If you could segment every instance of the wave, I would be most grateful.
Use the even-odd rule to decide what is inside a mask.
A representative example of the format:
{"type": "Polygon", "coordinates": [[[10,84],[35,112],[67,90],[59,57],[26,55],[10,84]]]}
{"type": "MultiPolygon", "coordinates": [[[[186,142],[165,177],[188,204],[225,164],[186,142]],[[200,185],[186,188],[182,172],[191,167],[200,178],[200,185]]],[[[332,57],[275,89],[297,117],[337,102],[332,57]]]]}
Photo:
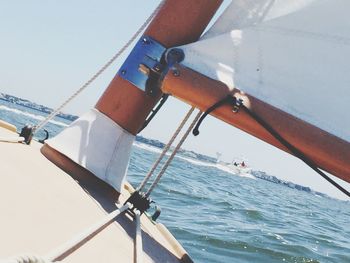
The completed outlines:
{"type": "MultiPolygon", "coordinates": [[[[216,165],[217,164],[201,161],[196,160],[186,157],[182,156],[178,154],[178,155],[175,156],[175,158],[178,158],[199,166],[215,167],[216,165]]],[[[137,142],[134,142],[134,146],[154,153],[160,153],[164,150],[144,143],[137,142]]],[[[171,154],[171,151],[170,151],[165,154],[168,156],[171,154]]]]}
{"type": "Polygon", "coordinates": [[[239,176],[248,178],[252,179],[256,179],[256,177],[248,172],[242,173],[237,173],[237,172],[233,170],[229,167],[223,164],[217,163],[216,166],[216,168],[225,172],[228,173],[239,176]]]}
{"type": "MultiPolygon", "coordinates": [[[[257,179],[265,180],[266,181],[277,184],[297,190],[306,192],[312,194],[316,195],[319,197],[325,197],[329,198],[328,196],[322,193],[313,190],[308,187],[306,187],[290,182],[279,179],[277,177],[266,174],[264,171],[252,170],[242,171],[244,170],[238,171],[233,169],[223,163],[216,163],[208,161],[195,159],[189,157],[178,153],[175,158],[181,159],[194,165],[204,167],[209,167],[220,170],[227,173],[237,176],[243,177],[256,180],[257,179]]],[[[151,152],[160,154],[163,150],[159,148],[142,142],[135,142],[134,145],[135,146],[151,152]]],[[[171,153],[171,151],[166,154],[168,157],[171,153]]]]}
{"type": "MultiPolygon", "coordinates": [[[[135,146],[142,149],[155,153],[161,153],[162,151],[163,150],[156,147],[146,144],[135,141],[133,144],[135,146]]],[[[168,153],[167,155],[169,155],[168,153]]]]}
{"type": "Polygon", "coordinates": [[[212,167],[227,173],[229,173],[233,175],[249,178],[254,179],[256,179],[255,176],[254,176],[248,172],[242,173],[238,173],[227,166],[224,165],[224,164],[208,162],[204,161],[200,161],[189,158],[184,157],[179,155],[179,156],[176,157],[179,158],[198,166],[207,167],[212,167]]]}
{"type": "MultiPolygon", "coordinates": [[[[0,105],[0,110],[8,111],[9,112],[24,116],[26,116],[33,119],[41,121],[45,119],[45,117],[43,116],[34,114],[27,112],[12,108],[6,106],[0,105]]],[[[56,125],[64,127],[65,127],[69,126],[65,123],[53,120],[50,120],[49,122],[56,125]]]]}
{"type": "MultiPolygon", "coordinates": [[[[228,167],[222,164],[218,163],[214,163],[207,161],[196,160],[188,157],[177,154],[175,158],[181,159],[194,165],[195,165],[203,167],[210,167],[215,168],[224,172],[229,173],[233,175],[249,178],[253,179],[257,179],[252,174],[248,173],[237,173],[228,167]]],[[[143,143],[138,142],[134,142],[134,146],[155,153],[159,153],[159,154],[163,151],[157,147],[143,143]]],[[[165,155],[169,156],[172,152],[169,152],[165,155]]]]}
{"type": "Polygon", "coordinates": [[[186,157],[179,155],[175,157],[177,157],[177,158],[181,159],[198,166],[211,167],[216,167],[216,165],[217,164],[208,162],[196,160],[186,157]]]}

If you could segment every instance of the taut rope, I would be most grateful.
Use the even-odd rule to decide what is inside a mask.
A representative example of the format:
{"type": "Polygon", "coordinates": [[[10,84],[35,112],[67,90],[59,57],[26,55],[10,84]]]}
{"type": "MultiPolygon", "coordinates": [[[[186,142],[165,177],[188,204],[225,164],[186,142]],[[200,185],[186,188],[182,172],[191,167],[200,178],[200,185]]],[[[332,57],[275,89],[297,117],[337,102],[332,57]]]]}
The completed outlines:
{"type": "Polygon", "coordinates": [[[41,122],[35,127],[33,132],[35,133],[39,130],[41,129],[53,118],[68,104],[77,96],[83,91],[95,80],[122,54],[132,43],[146,27],[152,20],[161,8],[165,2],[165,0],[164,0],[159,3],[159,4],[149,17],[146,20],[121,49],[104,65],[87,81],[72,95],[55,110],[51,113],[41,122]]]}
{"type": "Polygon", "coordinates": [[[156,169],[170,148],[176,138],[188,120],[193,112],[195,108],[193,106],[188,112],[178,127],[169,141],[164,148],[161,154],[148,173],[137,189],[139,191],[141,191],[144,187],[153,174],[156,169]]]}
{"type": "MultiPolygon", "coordinates": [[[[202,113],[200,110],[184,134],[168,159],[157,176],[147,192],[146,191],[146,196],[149,196],[156,186],[168,167],[178,151],[188,136],[200,117],[202,113]]],[[[152,169],[153,170],[155,170],[158,165],[159,165],[160,161],[157,160],[152,169]]],[[[194,107],[192,107],[189,113],[191,112],[192,113],[194,109],[194,107]]],[[[185,120],[187,116],[188,115],[186,115],[185,120]]],[[[163,157],[165,154],[164,152],[163,157]]],[[[180,125],[181,126],[182,122],[180,125]]]]}

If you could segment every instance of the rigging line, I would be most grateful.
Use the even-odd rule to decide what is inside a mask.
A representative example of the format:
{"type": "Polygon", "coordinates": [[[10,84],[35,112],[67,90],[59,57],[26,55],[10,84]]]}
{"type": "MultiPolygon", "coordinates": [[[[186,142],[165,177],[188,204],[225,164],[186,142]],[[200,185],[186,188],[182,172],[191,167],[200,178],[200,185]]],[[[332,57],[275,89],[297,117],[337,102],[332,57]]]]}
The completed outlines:
{"type": "Polygon", "coordinates": [[[26,255],[21,255],[8,259],[4,260],[0,260],[0,263],[54,263],[51,261],[49,261],[44,258],[41,257],[36,255],[28,254],[26,255]]]}
{"type": "Polygon", "coordinates": [[[141,224],[140,215],[141,217],[140,211],[136,210],[135,213],[135,222],[136,226],[135,241],[135,248],[134,246],[135,254],[135,263],[142,263],[143,261],[142,253],[143,253],[142,234],[141,228],[141,224]]]}
{"type": "Polygon", "coordinates": [[[285,139],[270,125],[262,118],[243,104],[243,100],[239,99],[232,95],[228,95],[208,108],[199,120],[197,124],[193,130],[193,133],[196,137],[199,133],[199,128],[202,122],[206,116],[219,107],[227,103],[233,105],[233,112],[237,112],[241,108],[252,118],[256,121],[277,140],[289,150],[293,155],[297,157],[301,160],[320,175],[339,190],[349,197],[350,197],[350,192],[348,191],[328,176],[315,164],[313,160],[309,159],[306,155],[290,143],[285,139]]]}
{"type": "Polygon", "coordinates": [[[297,157],[303,161],[306,164],[320,175],[339,190],[349,197],[350,197],[350,192],[348,191],[328,176],[315,164],[313,160],[309,159],[306,155],[294,146],[281,136],[278,132],[256,113],[252,111],[243,104],[241,106],[243,110],[247,113],[255,120],[266,130],[274,137],[297,157]]]}
{"type": "Polygon", "coordinates": [[[152,20],[163,6],[166,0],[162,0],[159,4],[151,14],[146,20],[139,28],[134,34],[120,50],[104,65],[87,81],[72,95],[55,110],[48,115],[45,119],[36,126],[34,128],[33,132],[34,134],[41,129],[53,118],[68,104],[77,96],[83,91],[94,81],[121,55],[132,43],[140,34],[152,20]]]}
{"type": "Polygon", "coordinates": [[[163,94],[161,99],[158,104],[151,112],[145,121],[143,125],[138,132],[139,133],[143,131],[148,125],[156,115],[158,112],[162,107],[167,100],[169,96],[169,94],[163,94]]]}
{"type": "Polygon", "coordinates": [[[88,241],[103,230],[109,225],[114,222],[116,217],[120,215],[132,206],[128,203],[108,214],[103,218],[99,221],[81,233],[80,233],[57,248],[53,250],[43,257],[39,257],[35,255],[20,255],[8,260],[0,260],[0,263],[48,263],[57,262],[62,259],[66,257],[73,252],[79,248],[88,241]]]}
{"type": "Polygon", "coordinates": [[[208,114],[209,114],[216,109],[227,103],[233,104],[231,103],[236,103],[236,98],[231,96],[226,96],[226,97],[220,100],[208,108],[203,114],[198,121],[192,132],[194,136],[198,136],[200,132],[199,133],[199,128],[201,124],[208,114]]]}
{"type": "Polygon", "coordinates": [[[139,187],[138,186],[137,191],[141,191],[155,171],[159,164],[162,160],[172,144],[184,126],[192,114],[195,108],[193,107],[191,107],[191,108],[185,116],[184,118],[174,133],[172,137],[164,148],[161,154],[150,170],[147,175],[141,183],[139,187]]]}
{"type": "Polygon", "coordinates": [[[168,167],[175,156],[178,150],[179,150],[183,143],[186,139],[193,128],[202,114],[202,113],[203,112],[199,111],[196,116],[195,118],[190,125],[173,151],[171,155],[163,166],[161,171],[159,173],[147,192],[146,191],[146,196],[148,197],[156,186],[168,167]]]}
{"type": "Polygon", "coordinates": [[[24,137],[20,137],[16,136],[18,137],[13,136],[9,137],[5,137],[1,136],[0,138],[0,142],[4,142],[13,143],[23,142],[25,139],[24,137]]]}
{"type": "Polygon", "coordinates": [[[84,231],[66,242],[46,255],[45,258],[49,261],[56,261],[60,260],[64,258],[74,251],[82,246],[86,242],[92,238],[99,233],[109,225],[114,222],[116,217],[120,215],[130,208],[130,204],[126,204],[121,207],[108,214],[103,218],[99,221],[84,231]]]}

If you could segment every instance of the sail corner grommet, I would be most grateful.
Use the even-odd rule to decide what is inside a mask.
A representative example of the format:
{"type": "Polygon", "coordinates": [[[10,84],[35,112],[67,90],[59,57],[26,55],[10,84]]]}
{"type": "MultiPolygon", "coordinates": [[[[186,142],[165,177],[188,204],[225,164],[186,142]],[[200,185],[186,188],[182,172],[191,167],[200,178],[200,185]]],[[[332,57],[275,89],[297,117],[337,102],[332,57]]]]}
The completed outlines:
{"type": "Polygon", "coordinates": [[[178,48],[170,48],[166,53],[165,59],[167,64],[167,65],[172,66],[176,63],[178,63],[184,60],[185,59],[185,55],[182,49],[178,48]]]}
{"type": "Polygon", "coordinates": [[[173,48],[169,50],[166,53],[165,59],[168,67],[171,71],[173,76],[178,77],[180,76],[180,72],[178,68],[177,66],[176,68],[176,64],[181,62],[184,60],[185,56],[185,55],[182,49],[178,48],[173,48]]]}

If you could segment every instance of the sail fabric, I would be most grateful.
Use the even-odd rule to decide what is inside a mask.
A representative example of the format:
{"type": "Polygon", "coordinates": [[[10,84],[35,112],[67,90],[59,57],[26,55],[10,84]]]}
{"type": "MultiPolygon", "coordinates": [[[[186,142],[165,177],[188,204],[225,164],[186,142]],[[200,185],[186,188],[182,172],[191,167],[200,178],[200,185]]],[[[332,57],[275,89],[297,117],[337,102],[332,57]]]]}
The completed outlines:
{"type": "Polygon", "coordinates": [[[217,21],[199,41],[182,47],[185,53],[185,60],[183,64],[209,77],[223,82],[231,88],[236,88],[338,137],[350,143],[350,119],[348,115],[350,100],[350,19],[348,13],[350,9],[350,1],[346,0],[234,0],[217,21]]]}
{"type": "Polygon", "coordinates": [[[132,145],[136,137],[121,127],[108,117],[96,109],[92,109],[81,116],[55,137],[45,141],[48,145],[61,153],[73,161],[91,172],[97,177],[112,186],[120,193],[125,182],[126,174],[129,162],[132,145]]]}

